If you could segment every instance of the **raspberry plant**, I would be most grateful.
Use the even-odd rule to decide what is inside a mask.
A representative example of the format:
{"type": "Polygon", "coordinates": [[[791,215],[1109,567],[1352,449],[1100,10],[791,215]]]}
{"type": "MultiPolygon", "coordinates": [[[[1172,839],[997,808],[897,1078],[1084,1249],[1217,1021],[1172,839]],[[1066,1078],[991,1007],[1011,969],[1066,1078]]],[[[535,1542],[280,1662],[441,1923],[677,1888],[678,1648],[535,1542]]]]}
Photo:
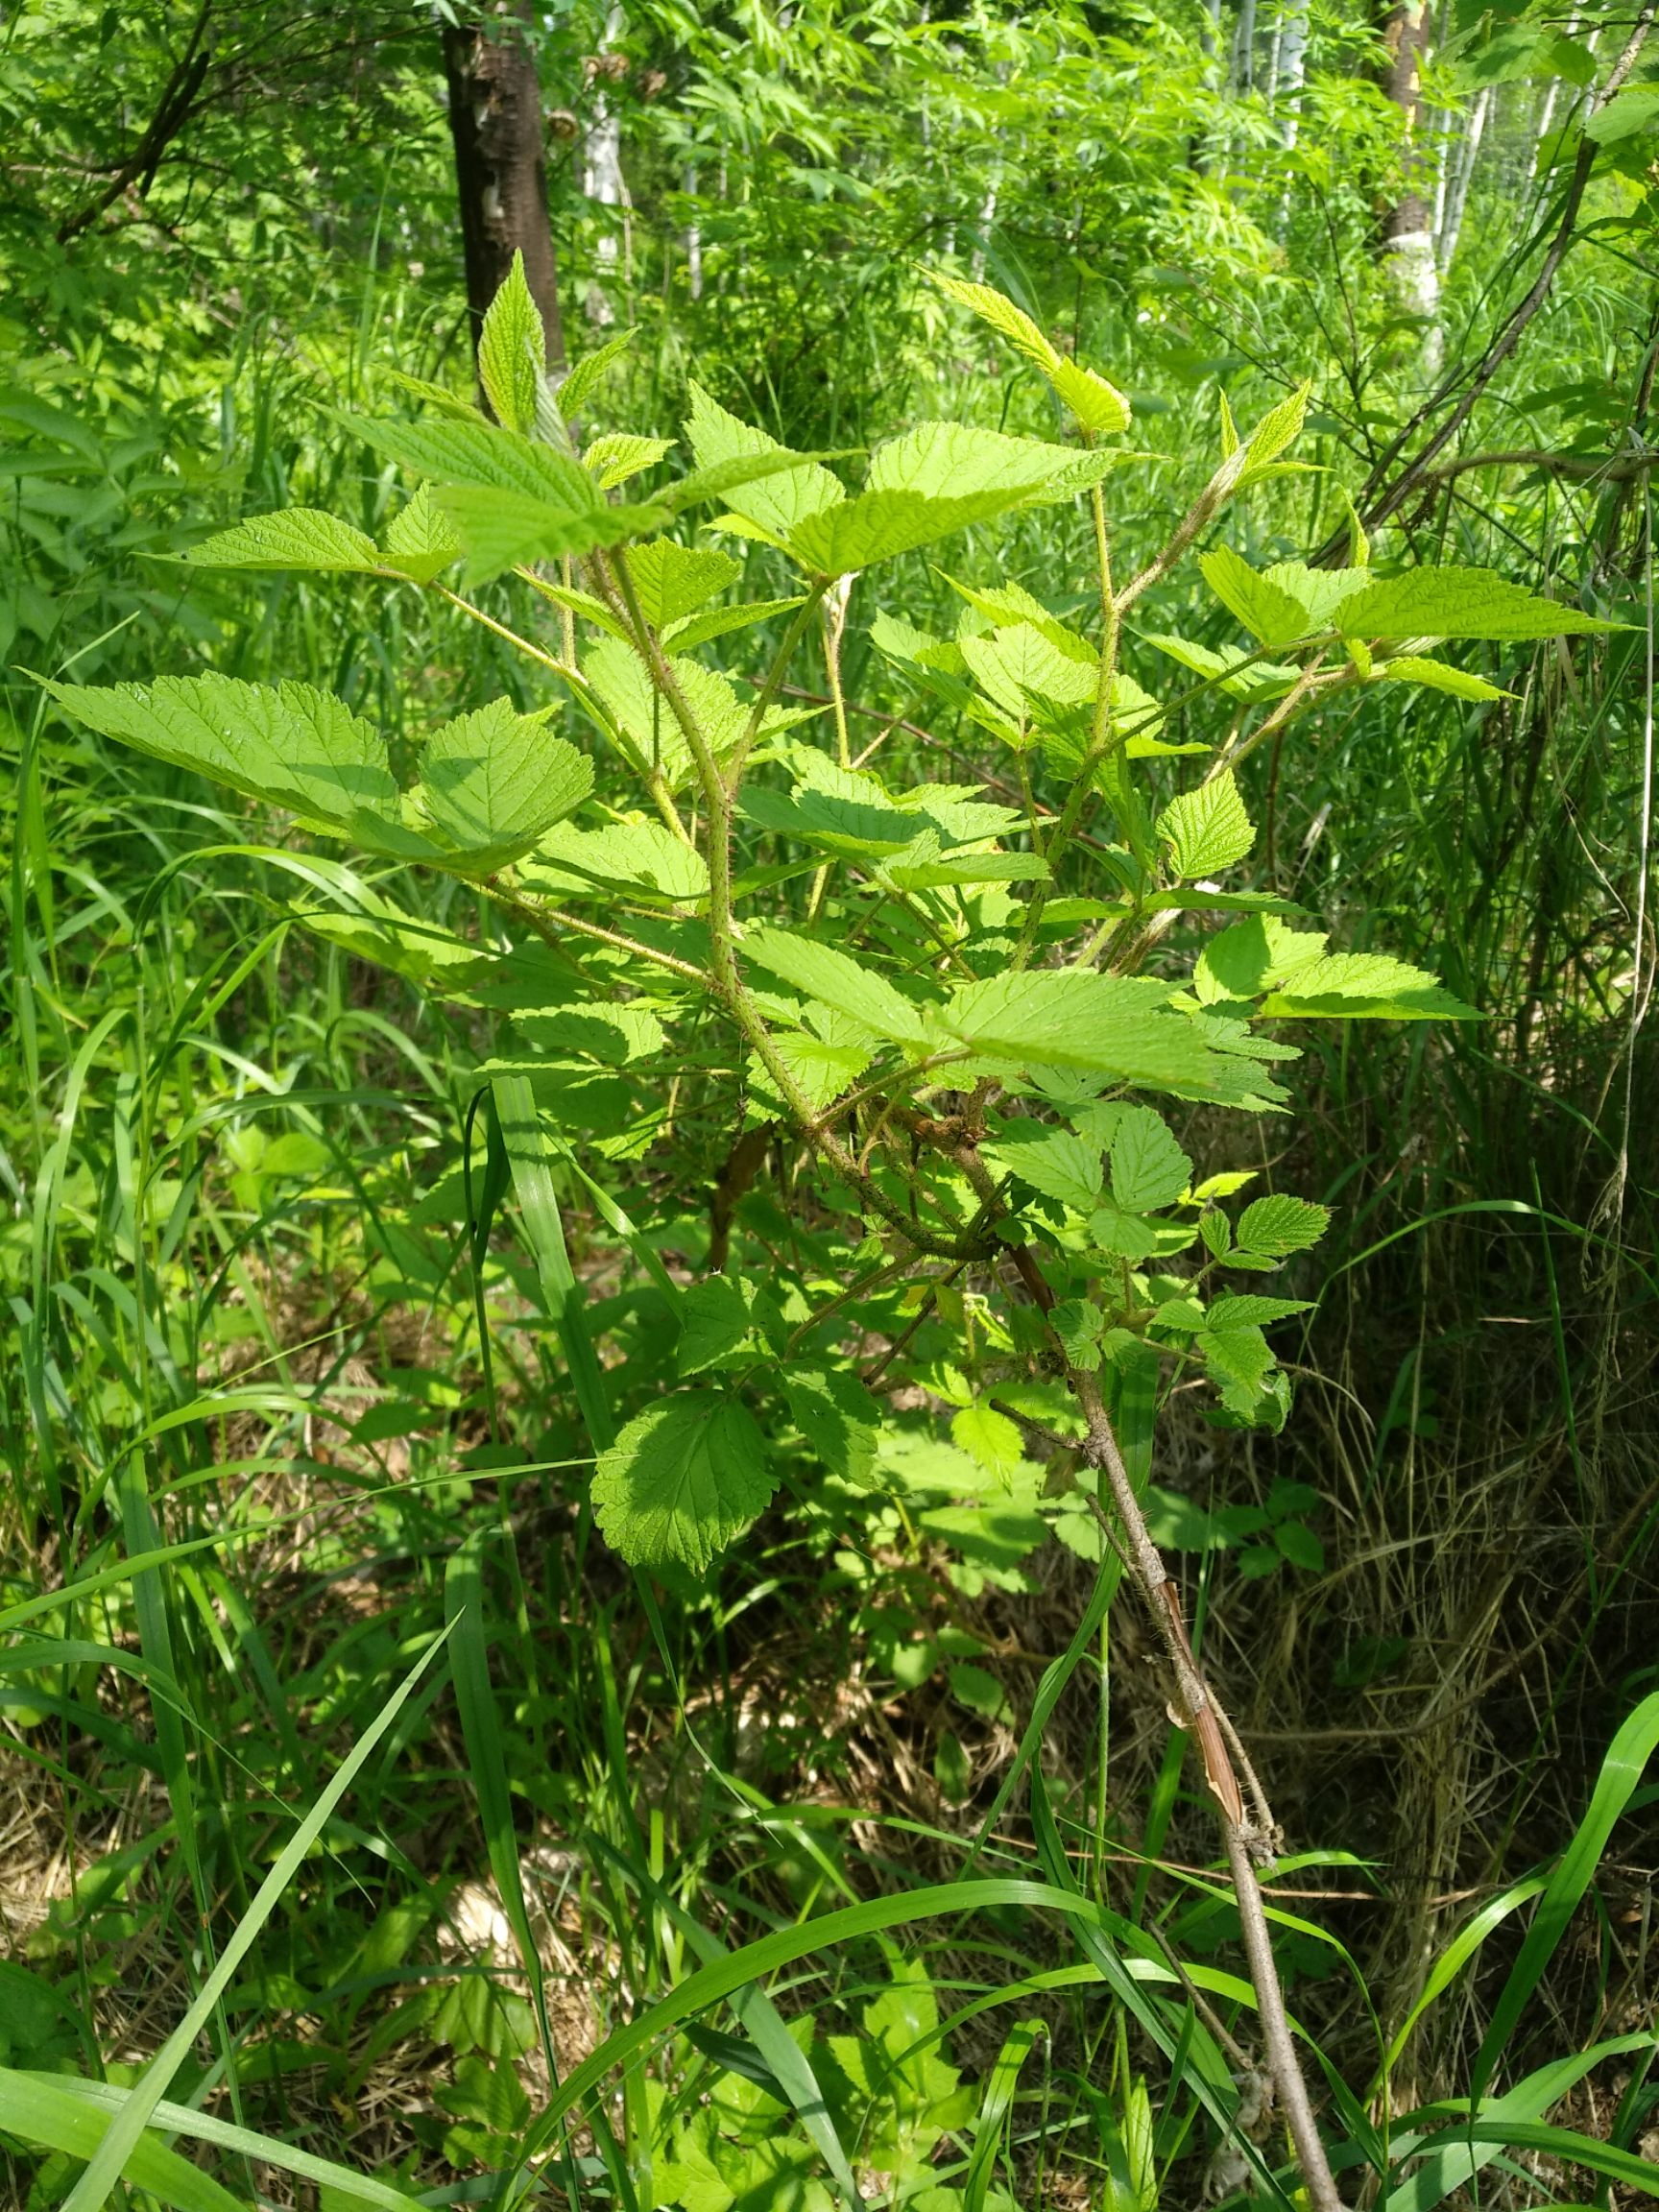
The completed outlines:
{"type": "Polygon", "coordinates": [[[111,688],[51,685],[61,709],[94,729],[211,776],[376,863],[375,880],[316,855],[305,925],[451,998],[509,1014],[511,1045],[479,1074],[494,1157],[515,1182],[594,1467],[589,1501],[605,1539],[644,1575],[695,1584],[770,1506],[780,1480],[831,1520],[893,1480],[893,1435],[948,1420],[953,1446],[995,1472],[1046,1450],[1049,1479],[1103,1526],[1107,1595],[1121,1566],[1148,1609],[1220,1815],[1274,2081],[1313,2203],[1338,2202],[1290,2044],[1255,1875],[1274,1845],[1262,1791],[1190,1647],[1176,1591],[1142,1512],[1159,1405],[1177,1382],[1203,1382],[1214,1422],[1278,1429],[1291,1398],[1269,1334],[1307,1307],[1264,1283],[1321,1236],[1326,1211],[1209,1153],[1232,1117],[1286,1117],[1299,1023],[1475,1018],[1429,974],[1381,953],[1337,951],[1293,904],[1240,879],[1257,842],[1237,770],[1334,694],[1397,682],[1491,699],[1496,687],[1433,654],[1442,639],[1525,640],[1613,627],[1474,568],[1375,573],[1357,520],[1346,567],[1252,566],[1215,534],[1232,501],[1291,462],[1306,387],[1240,438],[1223,403],[1219,465],[1152,559],[1119,575],[1109,498],[1132,414],[1126,398],[988,287],[933,279],[1046,376],[1067,429],[1050,441],[926,421],[877,447],[855,491],[830,462],[786,450],[691,386],[688,473],[668,473],[669,440],[577,429],[620,340],[556,383],[545,373],[540,319],[517,267],[489,314],[478,363],[488,412],[404,378],[421,412],[353,426],[412,486],[381,539],[302,508],[246,522],[194,548],[203,565],[368,575],[445,595],[522,654],[529,711],[505,697],[434,730],[403,782],[378,730],[324,691],[200,674],[111,688]],[[1085,616],[1065,617],[1024,587],[948,580],[961,612],[951,637],[868,603],[867,573],[1017,509],[1085,504],[1096,559],[1085,616]],[[840,663],[854,603],[907,714],[948,714],[983,735],[991,775],[954,783],[888,769],[896,712],[859,752],[840,663]],[[1222,650],[1130,625],[1147,595],[1190,557],[1240,635],[1222,650]],[[622,1358],[586,1304],[560,1211],[574,1204],[614,1248],[605,1265],[647,1320],[622,1358]],[[499,923],[476,940],[437,934],[396,902],[397,870],[442,869],[478,887],[499,923]]]}

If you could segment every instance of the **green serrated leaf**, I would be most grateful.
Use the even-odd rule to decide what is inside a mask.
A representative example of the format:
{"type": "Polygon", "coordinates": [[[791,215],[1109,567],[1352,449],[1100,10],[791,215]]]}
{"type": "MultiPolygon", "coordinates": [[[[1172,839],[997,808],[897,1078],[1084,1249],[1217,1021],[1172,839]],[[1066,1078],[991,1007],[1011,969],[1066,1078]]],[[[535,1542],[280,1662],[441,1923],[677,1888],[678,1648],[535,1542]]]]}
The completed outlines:
{"type": "Polygon", "coordinates": [[[950,1424],[953,1443],[1005,1484],[1020,1467],[1023,1455],[1020,1431],[1011,1419],[980,1400],[955,1413],[950,1424]]]}
{"type": "Polygon", "coordinates": [[[1097,435],[1118,435],[1128,427],[1133,414],[1128,397],[1094,371],[1063,356],[1054,367],[1045,372],[1057,395],[1084,428],[1097,435]]]}
{"type": "Polygon", "coordinates": [[[958,498],[935,498],[905,491],[874,490],[829,506],[805,517],[789,531],[783,542],[797,561],[811,573],[833,578],[855,573],[880,562],[937,541],[965,527],[998,516],[1020,503],[1024,494],[992,491],[958,498]]]}
{"type": "Polygon", "coordinates": [[[1236,647],[1214,649],[1167,634],[1146,634],[1145,641],[1196,674],[1214,681],[1221,692],[1258,705],[1282,697],[1297,681],[1298,671],[1292,666],[1253,660],[1249,654],[1236,647]]]}
{"type": "Polygon", "coordinates": [[[1271,915],[1254,915],[1220,931],[1207,944],[1194,972],[1194,990],[1203,1002],[1249,1000],[1262,994],[1323,957],[1327,942],[1327,933],[1292,930],[1271,915]]]}
{"type": "Polygon", "coordinates": [[[670,626],[663,636],[679,651],[685,651],[729,633],[794,612],[803,604],[801,596],[796,596],[710,610],[685,618],[670,626]]]}
{"type": "Polygon", "coordinates": [[[387,527],[384,538],[385,564],[419,583],[428,583],[465,551],[456,530],[435,503],[429,484],[421,483],[387,527]]]}
{"type": "Polygon", "coordinates": [[[713,1276],[690,1286],[679,1303],[681,1333],[676,1358],[681,1377],[695,1375],[719,1361],[748,1339],[752,1326],[750,1308],[738,1284],[727,1276],[713,1276]]]}
{"type": "Polygon", "coordinates": [[[981,1158],[998,1174],[1011,1173],[1039,1192],[1086,1214],[1094,1206],[1103,1188],[1104,1173],[1099,1150],[1070,1131],[1028,1119],[1005,1122],[995,1139],[980,1145],[981,1158]]]}
{"type": "MultiPolygon", "coordinates": [[[[775,440],[730,415],[694,379],[689,387],[693,409],[685,427],[704,485],[695,496],[709,496],[731,482],[725,495],[735,513],[781,541],[801,520],[847,498],[840,481],[817,463],[791,455],[775,440]],[[763,464],[768,473],[744,476],[740,469],[745,462],[763,464]],[[731,470],[729,478],[716,479],[713,472],[724,466],[731,470]]],[[[681,498],[687,496],[685,486],[680,487],[681,498]]]]}
{"type": "Polygon", "coordinates": [[[561,510],[597,512],[604,508],[599,487],[575,459],[500,426],[460,421],[398,422],[342,416],[343,424],[389,459],[438,485],[498,491],[561,510]]]}
{"type": "Polygon", "coordinates": [[[592,785],[592,763],[573,746],[545,730],[546,712],[521,716],[506,698],[445,725],[428,741],[422,756],[421,790],[430,829],[452,848],[469,875],[490,875],[530,850],[546,830],[568,814],[589,795],[592,785]]]}
{"type": "Polygon", "coordinates": [[[1629,627],[1533,594],[1490,569],[1445,567],[1414,569],[1399,576],[1375,581],[1343,602],[1336,616],[1343,634],[1364,638],[1436,637],[1525,641],[1562,636],[1602,634],[1629,627]]]}
{"type": "Polygon", "coordinates": [[[227,568],[239,567],[281,571],[373,573],[384,565],[372,538],[323,511],[296,507],[252,518],[208,539],[190,549],[185,557],[194,565],[227,568]]]}
{"type": "Polygon", "coordinates": [[[1192,1165],[1156,1111],[1142,1107],[1124,1108],[1112,1140],[1110,1150],[1113,1195],[1120,1207],[1133,1212],[1148,1212],[1173,1205],[1189,1185],[1192,1165]]]}
{"type": "Polygon", "coordinates": [[[920,1012],[885,977],[863,962],[811,939],[766,925],[747,931],[742,942],[744,955],[809,998],[847,1016],[878,1036],[919,1045],[924,1034],[920,1012]]]}
{"type": "Polygon", "coordinates": [[[1251,854],[1256,837],[1232,771],[1227,769],[1195,789],[1175,798],[1158,818],[1157,830],[1169,847],[1175,874],[1184,878],[1195,878],[1235,864],[1251,854]]]}
{"type": "Polygon", "coordinates": [[[1117,434],[1128,426],[1132,412],[1127,397],[1097,373],[1060,354],[1032,319],[1002,294],[990,286],[952,277],[934,272],[925,272],[939,290],[984,320],[1042,371],[1058,396],[1084,427],[1099,435],[1117,434]]]}
{"type": "Polygon", "coordinates": [[[1169,985],[1151,978],[1127,978],[1073,970],[1026,972],[956,987],[946,1006],[931,1018],[940,1033],[983,1056],[1030,1068],[1084,1068],[1183,1095],[1225,1095],[1227,1081],[1223,1057],[1185,1017],[1162,1011],[1170,995],[1169,985]]]}
{"type": "Polygon", "coordinates": [[[829,1472],[864,1487],[874,1483],[880,1427],[880,1406],[854,1375],[844,1370],[791,1364],[784,1370],[782,1385],[795,1426],[829,1472]]]}
{"type": "Polygon", "coordinates": [[[1286,399],[1264,416],[1249,439],[1247,466],[1239,480],[1240,488],[1251,481],[1291,445],[1301,433],[1310,392],[1310,383],[1305,382],[1286,399]]]}
{"type": "Polygon", "coordinates": [[[1266,1328],[1279,1321],[1311,1310],[1311,1302],[1228,1292],[1215,1298],[1209,1309],[1206,1323],[1210,1329],[1222,1331],[1241,1327],[1266,1328]]]}
{"type": "Polygon", "coordinates": [[[1332,1216],[1329,1208],[1288,1195],[1271,1195],[1253,1201],[1244,1211],[1236,1227],[1238,1249],[1276,1261],[1312,1246],[1323,1235],[1332,1216]]]}
{"type": "Polygon", "coordinates": [[[1255,570],[1229,547],[1219,546],[1200,556],[1199,565],[1209,587],[1239,622],[1264,645],[1277,648],[1308,636],[1313,625],[1308,606],[1282,584],[1255,570]]]}
{"type": "Polygon", "coordinates": [[[560,506],[531,495],[492,488],[466,485],[440,487],[435,499],[461,541],[467,555],[466,582],[469,588],[491,580],[513,567],[568,556],[574,557],[657,531],[669,517],[661,505],[560,506]]]}
{"type": "Polygon", "coordinates": [[[1359,953],[1326,956],[1291,971],[1282,987],[1262,1001],[1263,1017],[1299,1018],[1424,1020],[1433,1019],[1480,1020],[1484,1017],[1450,994],[1432,974],[1384,954],[1359,953]]]}
{"type": "Polygon", "coordinates": [[[763,1440],[752,1417],[739,1404],[709,1388],[696,1388],[664,1398],[632,1420],[599,1458],[590,1489],[605,1540],[632,1565],[653,1568],[679,1567],[703,1576],[716,1556],[751,1524],[769,1503],[775,1484],[766,1465],[763,1440]]]}
{"type": "Polygon", "coordinates": [[[606,434],[592,441],[582,455],[583,465],[605,490],[615,488],[661,461],[674,448],[675,441],[620,432],[606,434]]]}
{"type": "Polygon", "coordinates": [[[625,354],[637,332],[637,327],[630,327],[616,335],[574,365],[561,381],[556,396],[556,402],[560,415],[566,421],[573,419],[598,386],[609,368],[625,354]]]}
{"type": "Polygon", "coordinates": [[[1012,501],[1067,498],[1101,479],[1115,466],[1116,456],[1093,454],[1037,439],[1017,437],[953,421],[926,421],[876,448],[866,481],[867,491],[908,491],[929,498],[965,498],[997,492],[1012,501]]]}
{"type": "Polygon", "coordinates": [[[535,858],[521,872],[527,884],[564,896],[574,893],[606,894],[621,891],[636,899],[654,894],[675,902],[696,902],[708,897],[709,870],[700,853],[655,821],[611,823],[600,830],[581,830],[566,822],[541,839],[535,858]]]}
{"type": "Polygon", "coordinates": [[[694,613],[742,574],[742,565],[718,550],[684,547],[666,538],[630,548],[625,557],[629,574],[646,621],[659,630],[694,613]]]}
{"type": "Polygon", "coordinates": [[[546,367],[545,334],[541,313],[531,294],[524,272],[522,252],[516,250],[510,269],[484,316],[477,352],[478,376],[498,421],[510,430],[527,436],[535,426],[538,397],[546,367]]]}
{"type": "Polygon", "coordinates": [[[156,757],[199,771],[245,794],[345,829],[395,825],[400,796],[379,733],[330,695],[304,685],[258,685],[211,673],[194,678],[161,678],[149,687],[133,685],[101,687],[48,684],[46,687],[69,714],[107,735],[117,737],[156,757]]]}
{"type": "Polygon", "coordinates": [[[1058,1303],[1049,1313],[1049,1323],[1073,1366],[1091,1372],[1100,1367],[1102,1357],[1100,1338],[1106,1323],[1101,1309],[1089,1300],[1070,1300],[1058,1303]]]}
{"type": "Polygon", "coordinates": [[[1471,673],[1425,657],[1403,654],[1376,667],[1378,681],[1407,681],[1467,700],[1483,702],[1513,697],[1511,693],[1471,673]]]}

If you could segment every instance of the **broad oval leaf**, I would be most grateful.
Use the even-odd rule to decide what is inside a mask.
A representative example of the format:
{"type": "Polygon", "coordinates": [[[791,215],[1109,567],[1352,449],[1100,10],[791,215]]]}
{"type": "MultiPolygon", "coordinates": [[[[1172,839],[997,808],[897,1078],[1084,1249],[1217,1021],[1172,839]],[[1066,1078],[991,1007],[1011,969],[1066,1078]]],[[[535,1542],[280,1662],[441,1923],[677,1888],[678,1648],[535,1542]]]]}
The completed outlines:
{"type": "Polygon", "coordinates": [[[489,875],[530,850],[543,832],[578,806],[592,788],[592,766],[585,755],[545,729],[546,711],[522,716],[505,697],[445,725],[429,740],[423,753],[421,789],[428,825],[472,875],[489,875]]]}
{"type": "Polygon", "coordinates": [[[601,1529],[610,1545],[633,1565],[658,1569],[678,1567],[699,1575],[766,1507],[776,1483],[767,1469],[761,1431],[741,1405],[711,1389],[696,1388],[668,1396],[632,1420],[599,1458],[592,1482],[592,1497],[601,1529]]]}
{"type": "Polygon", "coordinates": [[[1168,844],[1175,873],[1184,879],[1195,878],[1235,864],[1249,855],[1256,839],[1233,773],[1230,768],[1172,801],[1158,817],[1158,834],[1168,844]]]}

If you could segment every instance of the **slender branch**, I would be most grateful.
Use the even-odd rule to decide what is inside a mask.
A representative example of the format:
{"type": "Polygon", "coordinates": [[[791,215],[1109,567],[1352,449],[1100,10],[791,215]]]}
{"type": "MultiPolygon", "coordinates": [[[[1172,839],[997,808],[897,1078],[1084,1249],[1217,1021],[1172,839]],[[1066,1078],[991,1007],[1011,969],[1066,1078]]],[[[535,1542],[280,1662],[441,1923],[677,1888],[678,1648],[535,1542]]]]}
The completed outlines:
{"type": "Polygon", "coordinates": [[[65,245],[89,227],[136,180],[140,180],[140,196],[147,192],[170,144],[190,118],[213,57],[205,42],[214,0],[204,0],[185,50],[163,86],[154,115],[132,153],[123,161],[107,189],[57,227],[57,243],[65,245]]]}
{"type": "Polygon", "coordinates": [[[746,679],[759,685],[758,694],[727,768],[727,788],[734,798],[748,756],[759,733],[766,711],[781,688],[789,688],[792,695],[806,696],[781,685],[782,675],[809,623],[828,586],[815,584],[788,627],[764,679],[746,679]]]}
{"type": "Polygon", "coordinates": [[[1149,589],[1168,573],[1227,500],[1249,463],[1249,441],[1243,441],[1220,466],[1172,535],[1153,560],[1117,594],[1116,611],[1119,617],[1149,589]]]}
{"type": "MultiPolygon", "coordinates": [[[[1462,427],[1493,377],[1517,348],[1527,328],[1547,300],[1571,243],[1599,146],[1587,133],[1582,137],[1563,199],[1561,215],[1535,281],[1489,342],[1455,408],[1390,484],[1385,476],[1412,437],[1446,402],[1457,386],[1455,373],[1421,407],[1382,454],[1357,502],[1368,525],[1381,522],[1399,511],[1429,477],[1431,465],[1462,427]]],[[[1591,116],[1604,110],[1636,65],[1659,7],[1659,0],[1646,0],[1625,47],[1592,104],[1591,116]]],[[[1338,532],[1313,557],[1321,563],[1334,559],[1343,538],[1338,532]]]]}
{"type": "Polygon", "coordinates": [[[486,886],[493,900],[519,917],[549,945],[561,950],[559,932],[565,930],[653,964],[709,990],[713,978],[693,964],[623,933],[558,910],[549,910],[514,893],[493,880],[486,886]]]}
{"type": "Polygon", "coordinates": [[[1659,451],[1647,450],[1599,456],[1557,453],[1533,446],[1455,457],[1422,471],[1424,481],[1443,482],[1469,471],[1513,468],[1532,469],[1575,480],[1617,482],[1630,481],[1659,468],[1659,451]]]}
{"type": "Polygon", "coordinates": [[[712,961],[709,983],[726,1006],[793,1119],[830,1166],[857,1191],[864,1202],[919,1249],[944,1257],[966,1260],[979,1256],[980,1239],[972,1229],[960,1237],[924,1228],[870,1176],[862,1171],[851,1151],[822,1118],[786,1061],[745,984],[737,956],[737,930],[733,908],[731,848],[733,793],[729,791],[712,748],[693,712],[657,634],[643,615],[627,565],[596,554],[591,571],[613,613],[626,622],[661,693],[667,700],[690,750],[708,811],[709,919],[712,961]]]}
{"type": "Polygon", "coordinates": [[[1215,1703],[1196,1661],[1181,1617],[1177,1590],[1146,1525],[1094,1375],[1071,1367],[1070,1382],[1088,1423],[1084,1455],[1107,1481],[1122,1534],[1127,1565],[1171,1668],[1180,1703],[1202,1755],[1208,1787],[1219,1809],[1228,1862],[1271,2076],[1287,2123],[1314,2212],[1343,2212],[1292,2039],[1274,1959],[1256,1859],[1271,1843],[1255,1819],[1247,1819],[1215,1703]]]}

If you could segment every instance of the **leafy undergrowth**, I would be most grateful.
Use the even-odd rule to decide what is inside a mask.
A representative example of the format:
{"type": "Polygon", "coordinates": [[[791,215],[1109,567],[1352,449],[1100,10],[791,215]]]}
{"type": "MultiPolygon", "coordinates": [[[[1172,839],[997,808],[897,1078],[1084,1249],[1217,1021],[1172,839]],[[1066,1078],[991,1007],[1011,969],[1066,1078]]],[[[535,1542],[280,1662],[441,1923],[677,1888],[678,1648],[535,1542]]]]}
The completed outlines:
{"type": "MultiPolygon", "coordinates": [[[[1157,1650],[1128,1603],[1091,1609],[1117,1566],[1068,1477],[1062,1394],[980,1404],[961,1343],[994,1349],[974,1301],[893,1294],[859,1316],[862,1372],[905,1345],[876,1485],[832,1480],[780,1429],[778,1497],[708,1579],[636,1577],[592,1526],[589,1445],[533,1220],[514,1209],[474,1071],[513,1039],[514,977],[467,975],[445,1003],[400,981],[381,915],[324,913],[343,872],[269,806],[217,811],[198,782],[70,732],[17,689],[12,1053],[3,1093],[9,1313],[0,1702],[7,1733],[0,2113],[11,2196],[32,2209],[64,2201],[91,2142],[73,2082],[131,2090],[182,2020],[191,2025],[158,2121],[195,2168],[132,2169],[141,2197],[303,2205],[369,2201],[294,2151],[408,2194],[473,2202],[493,2176],[587,2201],[828,2212],[840,2194],[927,2211],[1239,2202],[1252,2170],[1133,2003],[1181,1962],[1238,2080],[1245,2146],[1281,2162],[1202,1776],[1170,1730],[1157,1650]],[[594,2056],[677,1992],[624,2075],[594,2056]],[[572,2076],[588,2091],[566,2140],[541,2118],[572,2076]],[[749,1979],[716,1997],[721,1953],[755,1944],[749,1979]],[[256,1936],[214,1995],[214,1964],[256,1918],[256,1936]],[[313,1839],[296,1826],[359,1757],[313,1839]]],[[[1578,825],[1610,842],[1627,807],[1628,682],[1550,648],[1517,655],[1510,701],[1368,697],[1358,727],[1334,713],[1295,775],[1258,756],[1242,781],[1268,836],[1263,879],[1358,945],[1375,933],[1497,1017],[1479,1037],[1389,1028],[1312,1050],[1298,1131],[1262,1141],[1258,1170],[1335,1211],[1318,1258],[1292,1256],[1282,1358],[1300,1407],[1285,1433],[1214,1427],[1178,1387],[1162,1431],[1149,1505],[1209,1667],[1271,1777],[1289,1849],[1269,1887],[1290,2008],[1333,2070],[1321,2111],[1333,2143],[1403,2162],[1391,2202],[1494,2204],[1620,2202],[1650,2185],[1652,2054],[1652,1278],[1639,1141],[1616,1208],[1626,950],[1578,825]],[[1456,2121],[1465,2097],[1505,2102],[1422,2156],[1412,2130],[1456,2121]]],[[[552,1037],[576,1149],[554,1178],[563,1231],[617,1402],[638,1403],[685,1373],[648,1256],[677,1296],[704,1281],[716,1238],[789,1328],[788,1286],[849,1287],[830,1221],[775,1139],[744,1154],[694,1083],[665,1102],[655,1036],[552,1037]],[[668,1110],[688,1148],[734,1167],[713,1197],[638,1169],[627,1263],[593,1182],[642,1158],[641,1116],[668,1110]]],[[[247,676],[358,670],[354,698],[386,682],[369,600],[276,586],[259,628],[223,587],[188,601],[198,641],[247,676]]],[[[507,682],[493,641],[421,607],[396,637],[421,699],[473,708],[507,682]]],[[[470,883],[428,877],[407,902],[417,937],[483,941],[482,902],[470,883]]],[[[148,674],[174,603],[132,592],[132,647],[65,676],[148,674]]],[[[850,637],[846,679],[878,728],[892,659],[850,637]]],[[[1184,1158],[1214,1159],[1217,1118],[1199,1106],[1171,1118],[1184,1158]]],[[[1018,520],[1005,558],[1035,579],[1052,537],[1018,520]]],[[[717,1291],[697,1312],[716,1347],[751,1326],[717,1291]]],[[[943,630],[958,598],[915,563],[916,604],[943,630]]],[[[939,770],[913,728],[889,781],[939,770]]],[[[1000,754],[989,796],[1020,801],[1000,754]]]]}

